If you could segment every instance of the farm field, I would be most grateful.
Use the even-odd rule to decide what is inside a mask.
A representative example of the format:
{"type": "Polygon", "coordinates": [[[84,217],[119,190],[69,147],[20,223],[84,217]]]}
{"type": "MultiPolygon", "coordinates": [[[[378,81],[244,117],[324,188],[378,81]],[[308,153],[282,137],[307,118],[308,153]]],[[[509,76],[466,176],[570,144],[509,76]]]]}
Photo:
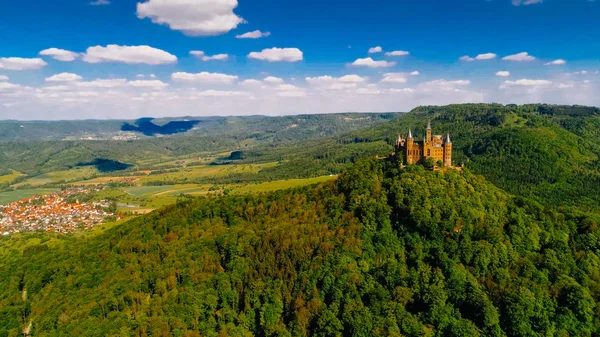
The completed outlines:
{"type": "Polygon", "coordinates": [[[5,204],[27,198],[37,195],[41,195],[55,192],[60,189],[54,188],[43,188],[41,189],[28,189],[18,190],[12,191],[0,192],[0,204],[5,204]]]}
{"type": "Polygon", "coordinates": [[[233,193],[241,194],[248,193],[257,193],[266,192],[285,189],[304,186],[315,184],[327,181],[336,179],[338,176],[324,176],[320,177],[303,179],[292,179],[276,181],[269,182],[258,184],[252,184],[243,186],[233,190],[233,193]]]}
{"type": "Polygon", "coordinates": [[[273,161],[272,163],[258,164],[226,165],[211,165],[182,168],[173,172],[164,173],[144,176],[140,180],[140,184],[155,183],[171,183],[169,182],[184,183],[194,181],[198,181],[204,178],[211,177],[225,177],[232,174],[257,173],[263,169],[277,166],[279,164],[273,161]]]}
{"type": "Polygon", "coordinates": [[[30,178],[21,183],[14,185],[14,187],[18,188],[27,185],[34,187],[55,183],[65,182],[65,183],[77,181],[91,178],[98,174],[98,170],[93,167],[80,167],[67,170],[57,171],[44,174],[30,178]]]}
{"type": "Polygon", "coordinates": [[[14,181],[14,180],[22,175],[21,173],[13,170],[11,174],[0,176],[0,184],[6,183],[10,183],[14,181]]]}

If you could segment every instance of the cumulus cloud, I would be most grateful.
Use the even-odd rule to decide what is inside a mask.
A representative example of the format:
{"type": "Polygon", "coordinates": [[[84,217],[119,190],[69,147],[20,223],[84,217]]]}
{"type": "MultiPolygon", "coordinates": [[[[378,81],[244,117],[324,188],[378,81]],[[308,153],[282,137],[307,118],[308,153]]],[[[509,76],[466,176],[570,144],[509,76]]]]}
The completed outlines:
{"type": "Polygon", "coordinates": [[[420,75],[420,72],[418,71],[414,71],[409,74],[412,76],[416,76],[420,75]]]}
{"type": "Polygon", "coordinates": [[[44,56],[49,56],[57,60],[65,62],[70,62],[76,60],[79,55],[79,54],[71,51],[62,49],[54,48],[51,48],[40,51],[39,55],[44,56]]]}
{"type": "Polygon", "coordinates": [[[262,32],[259,30],[254,30],[256,31],[248,32],[243,34],[237,35],[236,36],[237,39],[256,39],[269,36],[272,34],[269,32],[262,32]]]}
{"type": "Polygon", "coordinates": [[[338,78],[330,76],[306,77],[305,79],[311,86],[316,87],[320,89],[333,90],[338,90],[356,88],[358,85],[367,81],[366,77],[362,77],[355,74],[350,74],[338,78]]]}
{"type": "Polygon", "coordinates": [[[79,81],[83,79],[81,76],[73,73],[62,72],[64,73],[57,74],[52,76],[45,79],[46,82],[70,82],[79,81]]]}
{"type": "Polygon", "coordinates": [[[259,86],[263,84],[263,82],[258,80],[252,79],[247,79],[241,82],[240,81],[240,85],[247,86],[259,86]]]}
{"type": "Polygon", "coordinates": [[[274,47],[276,48],[264,49],[260,52],[251,52],[247,57],[251,59],[264,60],[270,62],[295,62],[303,60],[303,52],[297,48],[278,48],[274,47]]]}
{"type": "Polygon", "coordinates": [[[200,1],[180,0],[149,0],[137,4],[137,15],[139,19],[149,18],[154,23],[163,25],[167,25],[173,30],[180,31],[189,36],[212,36],[224,34],[236,28],[240,24],[245,21],[233,12],[238,5],[237,0],[204,0],[200,1]]]}
{"type": "Polygon", "coordinates": [[[217,73],[211,73],[207,72],[195,73],[178,72],[172,74],[171,78],[176,81],[193,82],[207,83],[222,84],[231,84],[237,80],[238,76],[229,75],[225,74],[217,73]]]}
{"type": "Polygon", "coordinates": [[[360,58],[354,61],[351,65],[354,66],[359,67],[380,68],[394,67],[397,63],[396,62],[380,61],[376,61],[374,60],[370,57],[366,58],[360,58]]]}
{"type": "Polygon", "coordinates": [[[136,80],[134,81],[130,81],[126,84],[133,87],[159,88],[164,88],[169,86],[170,85],[159,80],[136,80]]]}
{"type": "Polygon", "coordinates": [[[127,80],[125,79],[95,79],[97,80],[86,82],[78,82],[77,81],[76,86],[81,87],[104,88],[113,88],[122,86],[126,84],[127,80]]]}
{"type": "Polygon", "coordinates": [[[48,64],[40,58],[29,58],[11,57],[6,58],[0,58],[0,69],[7,70],[35,70],[40,69],[46,66],[48,64]]]}
{"type": "Polygon", "coordinates": [[[503,58],[502,59],[502,60],[509,61],[532,61],[536,59],[536,58],[530,55],[526,52],[523,52],[519,53],[507,56],[503,58]]]}
{"type": "Polygon", "coordinates": [[[391,52],[386,52],[385,55],[388,56],[406,56],[410,54],[408,51],[393,51],[391,52]]]}
{"type": "Polygon", "coordinates": [[[8,81],[9,79],[9,77],[4,75],[0,75],[0,81],[8,81]]]}
{"type": "Polygon", "coordinates": [[[485,54],[480,54],[475,57],[465,56],[460,57],[460,60],[463,61],[469,61],[484,60],[488,60],[496,58],[498,56],[494,53],[483,53],[485,54]]]}
{"type": "Polygon", "coordinates": [[[20,85],[16,84],[14,84],[6,82],[0,82],[0,91],[4,91],[9,90],[20,88],[20,85]]]}
{"type": "Polygon", "coordinates": [[[190,54],[199,58],[204,61],[208,61],[215,60],[223,61],[228,59],[228,54],[218,54],[211,56],[206,55],[203,51],[190,51],[190,54]]]}
{"type": "Polygon", "coordinates": [[[543,0],[512,0],[512,4],[515,6],[526,5],[538,4],[543,3],[543,0]]]}
{"type": "Polygon", "coordinates": [[[408,82],[407,75],[406,73],[387,73],[383,75],[383,79],[380,81],[386,83],[404,83],[408,82]]]}
{"type": "Polygon", "coordinates": [[[497,73],[496,71],[496,76],[502,77],[506,77],[510,76],[510,72],[508,71],[498,71],[497,73]]]}
{"type": "Polygon", "coordinates": [[[212,97],[223,97],[242,96],[249,96],[250,94],[246,92],[240,91],[228,91],[214,90],[210,90],[202,91],[197,93],[197,96],[212,97]]]}
{"type": "Polygon", "coordinates": [[[505,81],[501,88],[503,88],[515,86],[525,86],[529,87],[536,86],[548,86],[552,84],[554,82],[547,80],[542,80],[522,79],[518,79],[520,80],[512,81],[505,81]]]}
{"type": "Polygon", "coordinates": [[[101,46],[89,47],[83,57],[83,61],[90,63],[117,62],[131,64],[143,64],[156,65],[173,63],[177,63],[177,57],[165,51],[145,45],[139,46],[131,46],[109,45],[105,47],[101,46]]]}
{"type": "Polygon", "coordinates": [[[280,78],[272,76],[269,76],[263,79],[263,81],[267,83],[276,84],[284,83],[284,80],[280,78]]]}
{"type": "Polygon", "coordinates": [[[547,66],[550,65],[563,65],[567,63],[565,60],[561,59],[559,59],[543,64],[547,66]]]}
{"type": "Polygon", "coordinates": [[[96,0],[91,2],[88,4],[95,6],[109,5],[112,3],[108,0],[96,0]]]}
{"type": "Polygon", "coordinates": [[[375,46],[377,47],[373,47],[368,50],[368,53],[381,53],[383,50],[381,46],[375,46]]]}

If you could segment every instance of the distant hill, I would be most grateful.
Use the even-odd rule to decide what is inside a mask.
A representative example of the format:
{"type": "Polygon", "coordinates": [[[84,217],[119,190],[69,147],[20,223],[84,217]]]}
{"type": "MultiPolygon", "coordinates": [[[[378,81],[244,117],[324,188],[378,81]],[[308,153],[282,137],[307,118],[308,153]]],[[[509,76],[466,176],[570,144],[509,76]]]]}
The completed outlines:
{"type": "Polygon", "coordinates": [[[358,114],[350,113],[348,114],[329,114],[274,117],[260,116],[234,117],[200,117],[144,118],[136,120],[86,120],[64,121],[0,121],[0,142],[45,141],[70,140],[106,140],[119,139],[129,134],[142,138],[157,136],[182,135],[215,136],[219,135],[225,137],[229,136],[252,135],[275,136],[283,139],[312,138],[316,135],[326,136],[349,131],[393,118],[397,114],[389,113],[358,114]]]}
{"type": "Polygon", "coordinates": [[[248,148],[281,146],[289,143],[300,142],[312,139],[322,139],[364,128],[395,118],[398,114],[388,113],[386,114],[347,114],[305,115],[278,117],[252,116],[248,117],[216,117],[197,119],[190,117],[178,119],[160,119],[136,121],[89,121],[47,122],[0,122],[0,172],[12,170],[34,175],[58,170],[62,170],[99,159],[116,161],[132,166],[146,159],[161,156],[180,156],[208,152],[216,153],[248,148]],[[122,126],[136,134],[138,139],[123,138],[122,126]],[[182,128],[182,121],[192,121],[182,128]],[[143,134],[153,134],[153,138],[143,134]],[[112,140],[115,136],[120,140],[112,140]]]}
{"type": "Polygon", "coordinates": [[[508,193],[468,171],[430,172],[417,165],[400,170],[395,162],[371,159],[357,161],[334,183],[261,195],[202,198],[180,203],[109,230],[104,234],[90,238],[66,237],[50,245],[42,240],[21,248],[29,237],[0,238],[4,254],[0,260],[0,336],[16,336],[31,323],[33,336],[79,335],[88,336],[370,336],[596,336],[600,331],[599,307],[600,295],[598,216],[580,216],[568,209],[558,210],[508,193]]]}

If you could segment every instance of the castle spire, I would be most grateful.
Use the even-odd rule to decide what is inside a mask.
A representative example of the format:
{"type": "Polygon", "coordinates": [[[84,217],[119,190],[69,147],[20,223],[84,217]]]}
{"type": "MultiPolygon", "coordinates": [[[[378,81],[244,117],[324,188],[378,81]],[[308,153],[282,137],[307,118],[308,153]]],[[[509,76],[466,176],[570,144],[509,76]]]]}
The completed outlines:
{"type": "Polygon", "coordinates": [[[431,120],[429,120],[428,123],[427,129],[429,130],[433,129],[431,127],[431,120]]]}
{"type": "Polygon", "coordinates": [[[447,137],[446,142],[447,143],[451,144],[451,140],[449,134],[450,133],[447,133],[447,137]]]}
{"type": "Polygon", "coordinates": [[[408,138],[411,139],[413,138],[411,130],[409,128],[409,131],[408,138]]]}

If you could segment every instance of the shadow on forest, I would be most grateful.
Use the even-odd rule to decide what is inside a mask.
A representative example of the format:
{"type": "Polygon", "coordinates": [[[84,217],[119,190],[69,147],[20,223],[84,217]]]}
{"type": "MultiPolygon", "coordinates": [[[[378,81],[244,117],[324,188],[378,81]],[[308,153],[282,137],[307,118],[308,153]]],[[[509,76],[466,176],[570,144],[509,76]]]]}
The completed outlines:
{"type": "Polygon", "coordinates": [[[188,131],[201,122],[200,120],[178,121],[171,121],[164,125],[158,125],[153,122],[154,118],[140,118],[134,122],[135,125],[127,123],[124,123],[121,128],[121,131],[129,131],[138,132],[143,134],[147,136],[152,136],[157,134],[166,135],[170,135],[178,133],[183,133],[188,131]]]}
{"type": "Polygon", "coordinates": [[[99,171],[103,173],[108,173],[112,172],[126,170],[134,165],[123,163],[118,161],[107,159],[101,158],[97,158],[89,162],[76,164],[78,167],[87,166],[94,166],[99,171]]]}

